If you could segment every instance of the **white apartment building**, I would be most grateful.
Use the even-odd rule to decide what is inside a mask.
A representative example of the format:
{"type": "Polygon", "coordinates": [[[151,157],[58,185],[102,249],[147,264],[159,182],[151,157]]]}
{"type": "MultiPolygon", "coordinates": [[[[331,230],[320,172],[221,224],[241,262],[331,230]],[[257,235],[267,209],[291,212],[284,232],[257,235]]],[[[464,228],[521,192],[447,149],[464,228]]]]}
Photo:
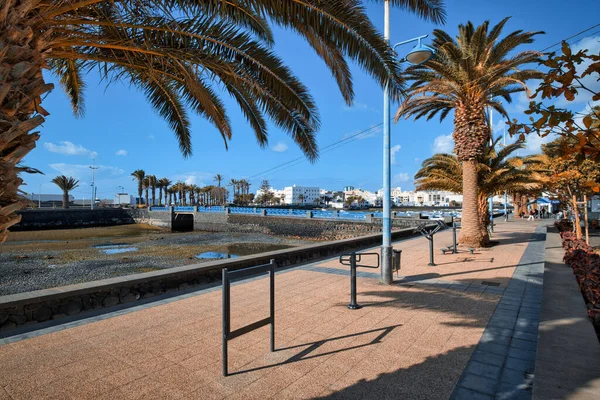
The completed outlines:
{"type": "Polygon", "coordinates": [[[397,205],[422,206],[449,206],[450,202],[463,203],[463,195],[445,191],[405,191],[392,196],[394,201],[397,205]]]}
{"type": "Polygon", "coordinates": [[[378,196],[374,193],[366,190],[360,189],[355,189],[344,191],[344,192],[346,199],[349,197],[361,197],[370,205],[374,205],[378,196]]]}
{"type": "MultiPolygon", "coordinates": [[[[283,198],[281,197],[285,195],[284,190],[279,190],[272,187],[270,187],[269,190],[269,192],[273,194],[275,198],[283,198]]],[[[263,195],[263,190],[261,189],[257,189],[256,194],[256,198],[257,198],[263,195]]]]}
{"type": "Polygon", "coordinates": [[[292,185],[294,186],[286,187],[284,188],[283,193],[285,196],[284,200],[285,204],[315,204],[319,202],[320,196],[320,189],[317,187],[307,187],[292,185]],[[302,194],[302,200],[300,197],[302,194]]]}

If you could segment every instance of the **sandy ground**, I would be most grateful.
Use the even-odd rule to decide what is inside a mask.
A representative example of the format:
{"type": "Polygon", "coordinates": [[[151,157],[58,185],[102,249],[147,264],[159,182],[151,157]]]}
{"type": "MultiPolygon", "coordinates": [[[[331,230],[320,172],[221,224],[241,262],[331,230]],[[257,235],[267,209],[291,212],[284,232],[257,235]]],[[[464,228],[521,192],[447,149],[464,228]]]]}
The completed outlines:
{"type": "Polygon", "coordinates": [[[137,224],[122,226],[78,229],[23,232],[14,232],[10,234],[7,242],[0,246],[0,295],[4,295],[132,274],[208,261],[196,258],[200,253],[215,252],[238,255],[253,254],[306,244],[308,241],[257,234],[213,233],[203,232],[175,233],[147,225],[137,224]],[[104,254],[102,246],[116,246],[135,249],[136,250],[113,254],[104,254]]]}

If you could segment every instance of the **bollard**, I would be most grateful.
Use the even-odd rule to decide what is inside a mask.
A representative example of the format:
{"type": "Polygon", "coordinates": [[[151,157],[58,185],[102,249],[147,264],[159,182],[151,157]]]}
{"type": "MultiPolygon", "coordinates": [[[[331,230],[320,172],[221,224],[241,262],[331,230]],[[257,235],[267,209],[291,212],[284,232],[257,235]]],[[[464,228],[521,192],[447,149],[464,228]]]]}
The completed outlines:
{"type": "Polygon", "coordinates": [[[452,231],[453,229],[453,249],[452,253],[455,254],[457,254],[458,253],[457,248],[457,243],[456,232],[457,228],[456,227],[456,223],[453,222],[452,231]]]}
{"type": "Polygon", "coordinates": [[[359,309],[363,306],[358,305],[356,299],[357,294],[356,293],[356,257],[356,253],[352,252],[350,257],[351,275],[351,300],[348,306],[349,309],[359,309]]]}
{"type": "Polygon", "coordinates": [[[430,261],[428,265],[429,266],[436,266],[436,264],[434,262],[433,238],[433,234],[431,234],[427,236],[427,239],[429,239],[430,255],[430,261]]]}
{"type": "Polygon", "coordinates": [[[393,250],[393,270],[397,271],[396,272],[396,276],[398,277],[399,271],[401,267],[401,256],[402,250],[393,250]]]}

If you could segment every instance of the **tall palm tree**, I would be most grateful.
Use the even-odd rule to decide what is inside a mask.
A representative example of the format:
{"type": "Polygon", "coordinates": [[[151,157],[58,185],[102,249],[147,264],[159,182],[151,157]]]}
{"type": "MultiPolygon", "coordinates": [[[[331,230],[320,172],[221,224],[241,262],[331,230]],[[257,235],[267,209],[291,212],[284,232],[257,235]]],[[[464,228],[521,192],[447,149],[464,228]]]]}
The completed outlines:
{"type": "Polygon", "coordinates": [[[63,199],[62,201],[64,210],[69,208],[69,192],[78,187],[80,182],[72,177],[68,177],[64,175],[54,177],[51,181],[56,184],[63,192],[63,199]]]}
{"type": "Polygon", "coordinates": [[[532,43],[534,36],[542,32],[527,32],[517,31],[500,38],[501,32],[508,19],[507,17],[490,30],[488,20],[477,28],[470,22],[458,27],[459,34],[455,40],[447,32],[435,29],[433,44],[437,56],[422,65],[409,67],[406,71],[406,78],[413,81],[404,100],[401,104],[396,117],[432,118],[438,114],[441,121],[454,110],[454,151],[463,165],[462,190],[464,197],[462,215],[461,243],[476,247],[484,245],[488,239],[486,234],[479,229],[477,164],[491,135],[485,107],[492,108],[508,119],[507,113],[500,100],[511,102],[511,94],[527,90],[525,82],[529,79],[542,77],[542,72],[531,69],[520,69],[523,65],[536,62],[541,54],[532,50],[513,54],[513,50],[523,44],[532,43]]]}
{"type": "Polygon", "coordinates": [[[149,175],[145,177],[142,182],[143,186],[143,188],[145,191],[145,206],[148,207],[149,205],[149,195],[150,181],[150,177],[149,175]]]}
{"type": "Polygon", "coordinates": [[[200,201],[202,192],[202,188],[198,186],[194,185],[195,187],[194,189],[196,197],[196,204],[199,205],[200,205],[200,201]]]}
{"type": "Polygon", "coordinates": [[[221,188],[221,182],[223,181],[224,177],[220,174],[216,174],[213,179],[216,183],[217,181],[217,187],[221,188]]]}
{"type": "Polygon", "coordinates": [[[156,176],[154,175],[150,175],[146,178],[148,178],[148,184],[152,191],[152,195],[151,200],[152,198],[151,205],[153,206],[157,203],[155,202],[156,194],[156,190],[158,181],[156,176]]]}
{"type": "Polygon", "coordinates": [[[138,184],[138,206],[141,206],[142,197],[143,189],[143,182],[146,176],[144,170],[140,169],[134,171],[131,175],[135,179],[137,180],[138,184]]]}
{"type": "Polygon", "coordinates": [[[171,181],[167,178],[161,178],[158,182],[160,191],[159,192],[159,204],[162,200],[163,196],[164,193],[164,204],[166,205],[170,204],[167,201],[168,194],[167,191],[168,187],[171,185],[171,181]]]}
{"type": "MultiPolygon", "coordinates": [[[[512,154],[523,147],[521,142],[510,144],[497,150],[500,139],[499,137],[491,144],[487,144],[477,166],[477,177],[479,184],[479,189],[477,203],[479,215],[478,226],[479,231],[486,231],[490,221],[488,202],[489,197],[506,191],[510,193],[540,191],[545,180],[546,165],[539,156],[521,157],[511,157],[512,154]]],[[[424,161],[421,168],[415,175],[415,182],[416,190],[443,190],[455,193],[462,193],[463,187],[462,183],[465,164],[460,162],[456,155],[439,153],[424,161]]]]}
{"type": "MultiPolygon", "coordinates": [[[[348,59],[354,60],[381,85],[389,81],[391,93],[400,94],[402,82],[394,54],[367,17],[364,7],[358,1],[336,0],[323,1],[217,0],[189,1],[139,0],[3,0],[0,10],[0,49],[12,49],[3,54],[0,73],[4,80],[0,95],[0,213],[0,242],[4,241],[7,229],[19,220],[15,212],[19,207],[17,191],[21,182],[17,165],[35,146],[39,136],[34,130],[43,124],[49,114],[41,105],[43,97],[54,88],[44,80],[43,69],[49,70],[57,76],[69,97],[75,114],[83,115],[84,105],[85,74],[90,70],[97,71],[106,82],[128,81],[144,93],[150,103],[171,127],[185,156],[191,154],[190,110],[214,123],[226,143],[232,138],[231,125],[222,100],[213,88],[219,86],[236,100],[261,146],[267,146],[267,117],[288,133],[310,159],[315,160],[318,154],[315,133],[319,125],[318,111],[307,89],[272,51],[274,40],[271,24],[288,28],[305,38],[331,71],[347,104],[352,103],[354,95],[348,59]]],[[[445,15],[442,0],[390,0],[394,4],[433,22],[443,22],[445,15]]]]}

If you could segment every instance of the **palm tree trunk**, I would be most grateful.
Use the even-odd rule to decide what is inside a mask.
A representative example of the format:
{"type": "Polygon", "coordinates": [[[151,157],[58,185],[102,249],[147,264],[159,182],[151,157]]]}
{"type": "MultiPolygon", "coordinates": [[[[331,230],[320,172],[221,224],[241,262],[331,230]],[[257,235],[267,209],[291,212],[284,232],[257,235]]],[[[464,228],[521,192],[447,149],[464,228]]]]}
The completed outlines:
{"type": "Polygon", "coordinates": [[[69,207],[69,195],[68,191],[64,190],[63,193],[63,197],[62,201],[63,209],[68,209],[69,207]]]}
{"type": "Polygon", "coordinates": [[[138,185],[138,206],[141,206],[143,193],[143,189],[141,180],[139,180],[138,185]]]}
{"type": "Polygon", "coordinates": [[[478,192],[477,169],[477,160],[463,161],[463,203],[462,208],[461,231],[459,242],[463,245],[471,247],[481,247],[486,243],[480,227],[480,221],[478,215],[478,192]]]}
{"type": "Polygon", "coordinates": [[[163,196],[162,187],[163,186],[159,187],[159,191],[158,204],[160,207],[162,200],[163,196]]]}
{"type": "Polygon", "coordinates": [[[22,207],[18,195],[18,188],[23,183],[15,166],[35,147],[39,136],[38,132],[29,133],[42,124],[48,112],[41,107],[41,96],[53,89],[53,84],[45,83],[42,73],[44,62],[42,54],[47,51],[47,42],[41,37],[33,38],[32,23],[21,15],[23,7],[5,1],[0,12],[0,49],[3,49],[0,66],[0,147],[0,243],[5,241],[9,227],[19,222],[21,217],[14,213],[22,207]]]}
{"type": "Polygon", "coordinates": [[[152,187],[152,206],[156,205],[155,204],[155,196],[156,192],[155,194],[156,190],[155,187],[152,187]]]}
{"type": "Polygon", "coordinates": [[[489,198],[484,195],[480,194],[478,200],[478,209],[480,225],[480,229],[484,238],[484,242],[489,242],[489,238],[488,227],[490,224],[489,198]]]}
{"type": "Polygon", "coordinates": [[[148,206],[149,200],[149,190],[147,187],[145,190],[145,202],[146,206],[148,206]]]}

